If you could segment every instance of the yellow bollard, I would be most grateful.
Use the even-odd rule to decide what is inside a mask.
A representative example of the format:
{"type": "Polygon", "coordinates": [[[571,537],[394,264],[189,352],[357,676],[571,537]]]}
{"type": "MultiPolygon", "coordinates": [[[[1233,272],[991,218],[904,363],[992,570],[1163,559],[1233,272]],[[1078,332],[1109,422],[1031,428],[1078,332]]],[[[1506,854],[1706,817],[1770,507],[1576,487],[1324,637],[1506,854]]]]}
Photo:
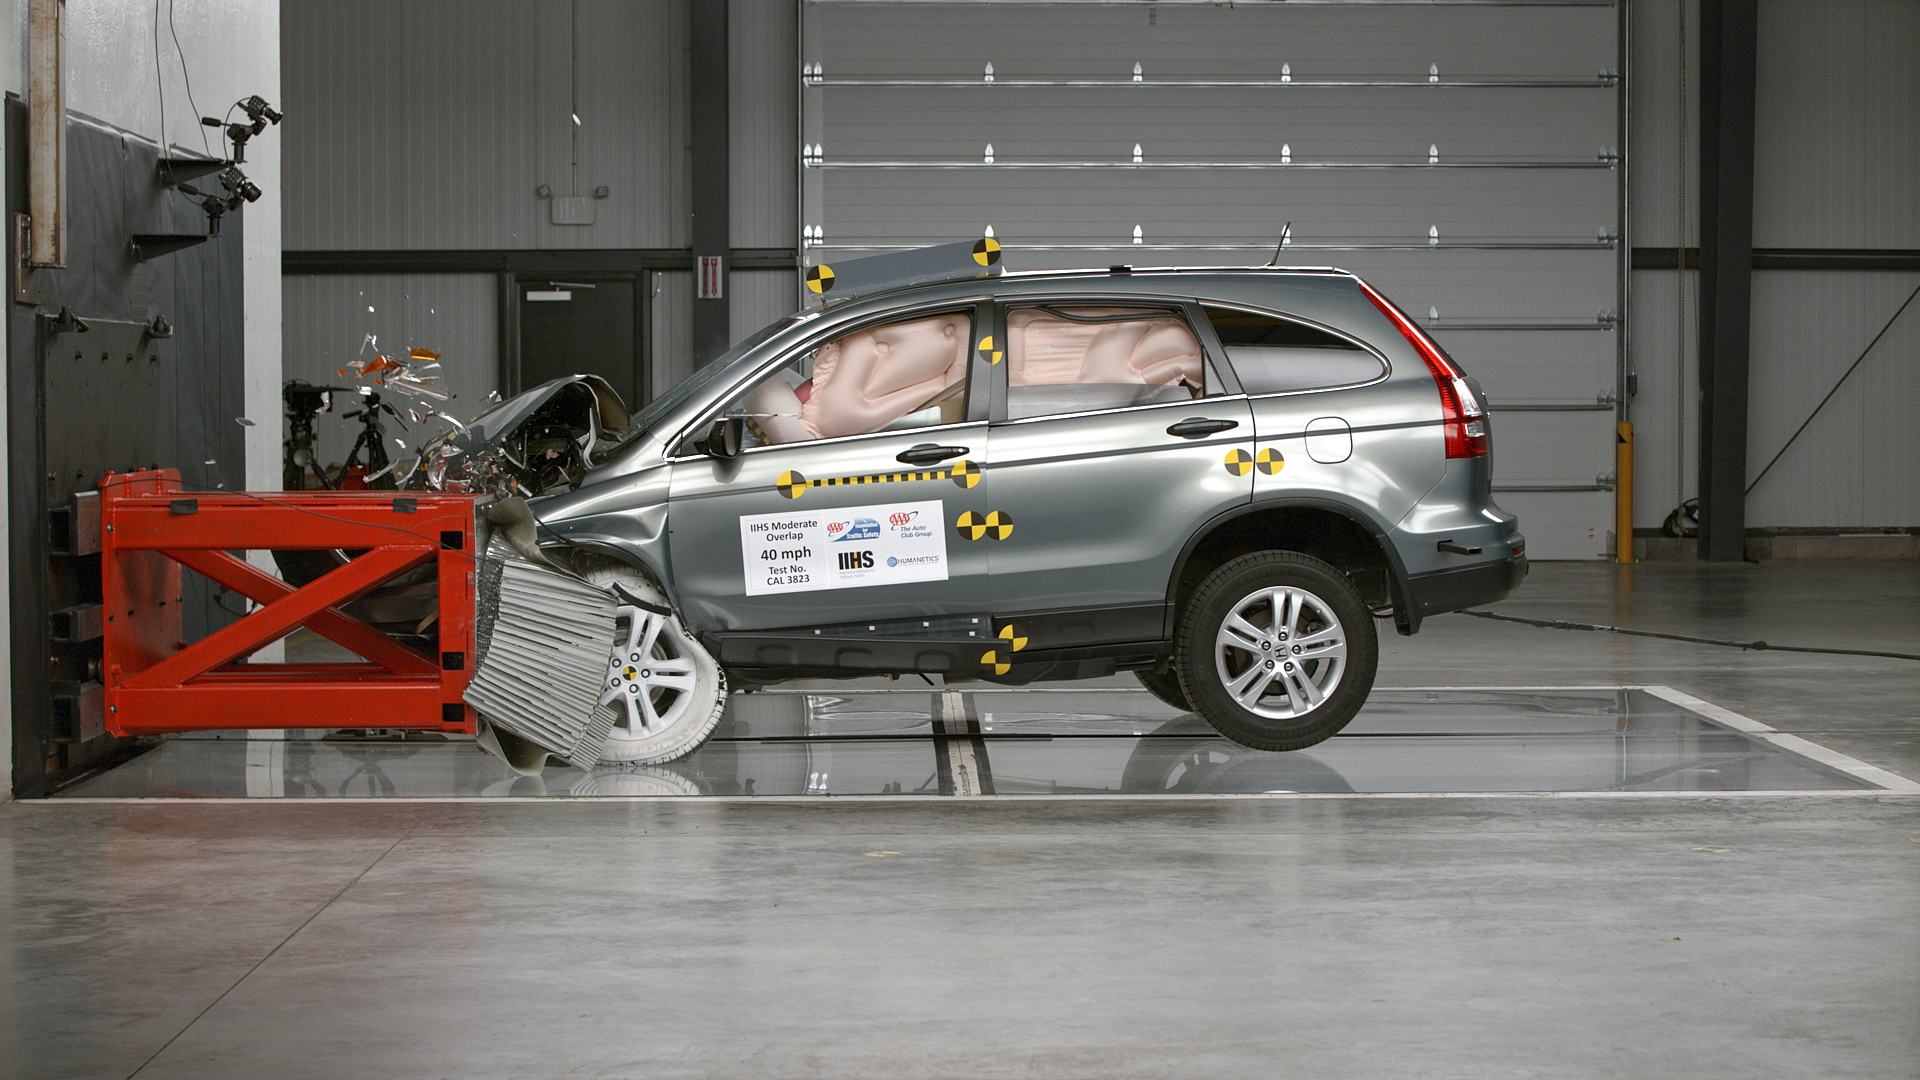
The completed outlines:
{"type": "Polygon", "coordinates": [[[1633,425],[1629,420],[1617,423],[1616,441],[1616,562],[1620,564],[1633,564],[1637,562],[1634,556],[1633,521],[1633,425]]]}

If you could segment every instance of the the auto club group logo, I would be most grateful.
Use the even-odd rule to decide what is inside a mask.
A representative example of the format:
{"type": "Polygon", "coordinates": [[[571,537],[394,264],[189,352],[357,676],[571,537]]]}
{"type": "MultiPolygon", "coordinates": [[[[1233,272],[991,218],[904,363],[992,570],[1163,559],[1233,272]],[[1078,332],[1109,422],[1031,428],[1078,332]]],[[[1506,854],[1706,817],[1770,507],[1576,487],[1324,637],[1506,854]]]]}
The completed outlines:
{"type": "Polygon", "coordinates": [[[918,511],[907,512],[905,511],[900,511],[892,514],[889,519],[890,523],[896,527],[902,527],[907,525],[913,521],[918,515],[918,511]]]}

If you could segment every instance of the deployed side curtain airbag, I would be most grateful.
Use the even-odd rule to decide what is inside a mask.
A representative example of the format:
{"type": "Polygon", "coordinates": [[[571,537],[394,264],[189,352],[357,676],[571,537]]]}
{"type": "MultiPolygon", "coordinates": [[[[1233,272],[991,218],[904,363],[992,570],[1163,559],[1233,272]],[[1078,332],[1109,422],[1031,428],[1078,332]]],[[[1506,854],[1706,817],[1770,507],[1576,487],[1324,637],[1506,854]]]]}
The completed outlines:
{"type": "Polygon", "coordinates": [[[1043,310],[1025,309],[1009,314],[1009,385],[1014,387],[1076,383],[1097,383],[1165,386],[1183,383],[1197,387],[1202,383],[1201,347],[1190,329],[1174,317],[1146,317],[1136,320],[1091,323],[1077,322],[1043,310]]]}

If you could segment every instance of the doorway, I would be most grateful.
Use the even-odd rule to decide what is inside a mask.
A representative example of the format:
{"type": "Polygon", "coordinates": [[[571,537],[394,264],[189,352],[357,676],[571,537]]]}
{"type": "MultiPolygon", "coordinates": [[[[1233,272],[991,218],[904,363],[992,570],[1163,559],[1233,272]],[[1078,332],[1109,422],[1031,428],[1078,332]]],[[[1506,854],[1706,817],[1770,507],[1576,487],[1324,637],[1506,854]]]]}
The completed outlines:
{"type": "Polygon", "coordinates": [[[512,330],[503,358],[502,380],[508,397],[553,379],[578,374],[595,374],[607,380],[630,408],[639,408],[648,398],[644,349],[645,336],[640,292],[635,274],[514,275],[508,307],[512,330]]]}

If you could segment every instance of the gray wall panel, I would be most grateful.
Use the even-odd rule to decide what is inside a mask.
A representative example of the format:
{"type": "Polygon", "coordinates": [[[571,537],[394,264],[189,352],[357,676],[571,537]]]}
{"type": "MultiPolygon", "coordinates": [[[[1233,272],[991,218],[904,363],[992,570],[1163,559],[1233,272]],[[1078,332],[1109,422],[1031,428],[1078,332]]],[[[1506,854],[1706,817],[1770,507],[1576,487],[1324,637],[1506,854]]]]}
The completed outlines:
{"type": "Polygon", "coordinates": [[[1920,166],[1920,5],[1907,0],[1768,0],[1759,8],[1757,52],[1754,242],[1755,247],[1871,247],[1920,248],[1920,198],[1914,182],[1920,166]]]}
{"type": "MultiPolygon", "coordinates": [[[[1748,497],[1749,526],[1920,526],[1920,429],[1915,426],[1920,406],[1920,301],[1916,301],[1888,331],[1838,393],[1748,497]]],[[[1749,483],[1778,451],[1919,283],[1920,273],[1774,271],[1756,275],[1753,294],[1754,326],[1749,432],[1749,483]]]]}
{"type": "Polygon", "coordinates": [[[1684,498],[1697,495],[1697,451],[1699,427],[1696,344],[1697,320],[1697,273],[1686,272],[1685,339],[1676,338],[1676,274],[1671,271],[1635,271],[1632,276],[1633,316],[1629,329],[1629,351],[1639,390],[1633,399],[1630,415],[1635,425],[1634,527],[1655,529],[1684,498]],[[1685,355],[1684,367],[1676,371],[1676,357],[1685,355]],[[1684,417],[1676,415],[1676,406],[1684,409],[1684,417]]]}
{"type": "Polygon", "coordinates": [[[798,155],[796,123],[799,73],[797,69],[798,0],[732,0],[729,11],[732,214],[732,246],[740,248],[797,247],[799,234],[795,172],[798,155]]]}
{"type": "Polygon", "coordinates": [[[651,273],[653,282],[651,344],[651,385],[657,393],[672,387],[694,371],[691,318],[694,284],[692,272],[668,271],[651,273]]]}
{"type": "Polygon", "coordinates": [[[827,243],[921,243],[977,236],[988,223],[1011,248],[1027,243],[1127,241],[1135,224],[1140,225],[1147,242],[1275,242],[1284,223],[1293,220],[1295,241],[1372,240],[1425,244],[1430,226],[1439,229],[1442,240],[1556,240],[1595,242],[1601,228],[1610,225],[1615,176],[1610,170],[1505,172],[1261,170],[1149,170],[1062,171],[979,168],[960,170],[809,170],[825,187],[821,200],[827,243]]]}
{"type": "Polygon", "coordinates": [[[732,340],[738,342],[775,320],[794,313],[799,307],[800,279],[796,270],[735,270],[730,276],[729,284],[732,291],[730,310],[732,340]]]}
{"type": "Polygon", "coordinates": [[[978,161],[986,142],[993,142],[999,161],[1070,159],[1129,161],[1133,144],[1140,143],[1149,160],[1209,160],[1278,157],[1287,144],[1295,161],[1355,160],[1428,161],[1430,146],[1438,144],[1444,160],[1595,160],[1601,145],[1612,145],[1613,95],[1606,89],[1363,89],[1203,88],[1144,85],[1079,89],[984,84],[965,87],[822,87],[835,132],[826,150],[830,160],[932,156],[978,161]]]}
{"type": "Polygon", "coordinates": [[[568,0],[515,4],[422,0],[399,5],[370,0],[287,0],[284,7],[286,126],[286,246],[291,249],[590,248],[684,246],[686,195],[684,5],[677,3],[626,4],[608,0],[579,0],[577,31],[568,0]],[[592,226],[555,226],[534,189],[543,183],[560,195],[610,187],[592,226]],[[571,117],[578,78],[578,166],[571,117]]]}
{"type": "Polygon", "coordinates": [[[858,3],[809,3],[805,18],[821,22],[827,76],[920,74],[977,78],[991,60],[1000,79],[1033,76],[1129,77],[1133,62],[1141,62],[1148,77],[1194,76],[1219,70],[1223,65],[1280,75],[1282,63],[1290,64],[1296,79],[1350,76],[1426,78],[1429,64],[1438,64],[1443,76],[1525,77],[1572,72],[1591,74],[1614,63],[1613,12],[1610,7],[1400,5],[1174,4],[947,5],[858,3]],[[1071,33],[1059,33],[1063,17],[1072,18],[1071,33]]]}
{"type": "MultiPolygon", "coordinates": [[[[386,275],[284,276],[284,377],[322,385],[354,385],[352,377],[337,374],[349,361],[381,353],[392,355],[418,345],[442,353],[444,388],[455,397],[438,408],[464,421],[488,408],[488,394],[499,387],[498,298],[495,276],[488,274],[386,275]],[[377,336],[377,345],[366,340],[369,334],[377,336]]],[[[321,462],[336,463],[345,457],[358,430],[357,421],[339,420],[339,413],[355,407],[351,395],[337,395],[334,414],[323,414],[315,424],[321,462]]],[[[431,402],[390,393],[383,396],[401,410],[403,422],[408,408],[422,409],[431,402]]],[[[421,430],[403,431],[388,417],[387,432],[416,450],[421,430]]],[[[444,421],[429,421],[424,428],[432,433],[444,429],[444,421]]],[[[397,459],[406,453],[390,443],[388,453],[397,459]]]]}
{"type": "Polygon", "coordinates": [[[1699,0],[1684,0],[1685,28],[1681,29],[1682,0],[1632,0],[1632,59],[1629,73],[1631,98],[1630,133],[1631,239],[1635,246],[1675,246],[1678,231],[1680,90],[1680,38],[1684,31],[1687,47],[1685,198],[1687,209],[1686,245],[1697,244],[1698,198],[1699,44],[1699,0]]]}

